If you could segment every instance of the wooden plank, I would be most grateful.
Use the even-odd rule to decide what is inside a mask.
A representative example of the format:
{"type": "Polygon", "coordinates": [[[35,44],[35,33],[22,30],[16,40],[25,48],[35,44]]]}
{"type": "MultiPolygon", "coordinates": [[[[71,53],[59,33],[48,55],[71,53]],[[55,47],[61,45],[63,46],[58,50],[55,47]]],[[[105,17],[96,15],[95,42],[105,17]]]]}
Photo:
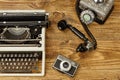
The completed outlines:
{"type": "Polygon", "coordinates": [[[120,26],[119,28],[120,20],[120,15],[119,17],[120,11],[120,2],[119,0],[115,0],[115,6],[114,10],[111,15],[107,21],[104,25],[100,25],[96,23],[91,24],[90,26],[90,30],[92,31],[96,38],[98,42],[98,46],[97,50],[91,52],[83,53],[85,54],[80,53],[76,53],[75,50],[76,48],[82,41],[73,34],[68,30],[63,31],[59,31],[57,28],[57,22],[62,19],[66,19],[68,22],[69,23],[73,25],[84,33],[86,34],[81,25],[77,17],[74,6],[75,6],[75,1],[77,0],[0,0],[0,9],[43,9],[47,10],[50,14],[50,16],[51,26],[47,29],[46,44],[46,52],[47,50],[46,57],[46,76],[44,77],[0,77],[0,80],[47,80],[120,80],[120,33],[120,26]],[[53,62],[54,62],[58,54],[60,54],[64,55],[69,58],[72,59],[77,62],[80,63],[80,66],[74,78],[71,78],[63,74],[56,71],[57,70],[52,69],[53,62]]]}

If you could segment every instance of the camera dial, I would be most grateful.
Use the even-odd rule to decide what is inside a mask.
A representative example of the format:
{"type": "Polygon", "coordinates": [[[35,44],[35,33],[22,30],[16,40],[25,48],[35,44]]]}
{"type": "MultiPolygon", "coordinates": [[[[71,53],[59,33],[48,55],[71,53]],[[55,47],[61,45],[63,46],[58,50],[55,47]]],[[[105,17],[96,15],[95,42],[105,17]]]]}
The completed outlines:
{"type": "Polygon", "coordinates": [[[63,71],[69,71],[70,70],[72,66],[70,62],[68,61],[62,61],[60,64],[60,69],[63,71]]]}

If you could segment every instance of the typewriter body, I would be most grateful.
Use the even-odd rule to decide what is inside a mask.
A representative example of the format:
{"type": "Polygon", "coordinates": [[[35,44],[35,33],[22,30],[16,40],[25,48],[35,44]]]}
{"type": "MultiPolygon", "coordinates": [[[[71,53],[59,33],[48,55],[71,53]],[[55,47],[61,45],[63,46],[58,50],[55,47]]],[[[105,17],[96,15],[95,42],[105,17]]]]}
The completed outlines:
{"type": "Polygon", "coordinates": [[[47,13],[43,10],[1,10],[0,13],[0,76],[44,76],[45,72],[45,31],[48,26],[49,21],[48,20],[48,13],[47,13]]]}

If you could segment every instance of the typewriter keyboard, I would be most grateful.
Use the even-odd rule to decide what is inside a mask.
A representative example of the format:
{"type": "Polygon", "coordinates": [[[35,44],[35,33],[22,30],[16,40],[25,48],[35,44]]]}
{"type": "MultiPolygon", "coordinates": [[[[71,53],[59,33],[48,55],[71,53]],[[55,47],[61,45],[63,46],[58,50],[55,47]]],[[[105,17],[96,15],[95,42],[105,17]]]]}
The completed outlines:
{"type": "Polygon", "coordinates": [[[41,69],[40,71],[41,65],[42,53],[27,53],[29,52],[25,53],[24,52],[22,53],[12,53],[8,52],[10,53],[0,53],[0,73],[37,73],[41,71],[41,69]]]}

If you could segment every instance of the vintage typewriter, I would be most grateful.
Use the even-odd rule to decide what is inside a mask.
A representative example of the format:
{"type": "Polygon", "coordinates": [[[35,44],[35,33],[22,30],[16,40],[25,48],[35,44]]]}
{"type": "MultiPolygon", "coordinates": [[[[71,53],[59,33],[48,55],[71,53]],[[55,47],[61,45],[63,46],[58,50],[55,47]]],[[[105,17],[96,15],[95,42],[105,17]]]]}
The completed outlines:
{"type": "Polygon", "coordinates": [[[45,31],[49,24],[48,17],[49,14],[47,13],[43,10],[0,10],[0,76],[43,76],[45,73],[45,31]]]}

